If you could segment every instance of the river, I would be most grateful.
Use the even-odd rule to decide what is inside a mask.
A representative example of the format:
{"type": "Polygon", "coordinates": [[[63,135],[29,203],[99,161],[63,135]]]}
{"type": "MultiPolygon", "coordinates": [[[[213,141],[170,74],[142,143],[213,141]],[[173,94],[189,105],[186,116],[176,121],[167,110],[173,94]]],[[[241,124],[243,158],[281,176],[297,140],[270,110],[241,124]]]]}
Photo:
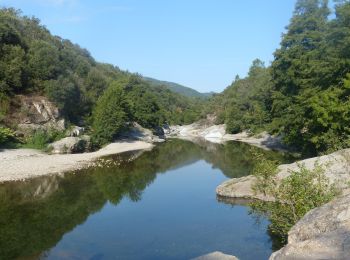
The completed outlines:
{"type": "MultiPolygon", "coordinates": [[[[175,139],[156,146],[152,151],[127,153],[106,158],[99,166],[75,172],[38,178],[22,182],[11,182],[0,185],[0,259],[189,259],[215,251],[219,251],[237,256],[241,259],[267,259],[279,243],[267,233],[268,220],[262,216],[251,214],[249,206],[243,201],[227,201],[216,198],[215,187],[229,178],[245,176],[251,173],[255,162],[252,156],[252,149],[258,149],[242,143],[230,142],[225,145],[202,142],[195,143],[175,139]]],[[[266,156],[285,162],[290,159],[276,152],[265,152],[266,156]]]]}

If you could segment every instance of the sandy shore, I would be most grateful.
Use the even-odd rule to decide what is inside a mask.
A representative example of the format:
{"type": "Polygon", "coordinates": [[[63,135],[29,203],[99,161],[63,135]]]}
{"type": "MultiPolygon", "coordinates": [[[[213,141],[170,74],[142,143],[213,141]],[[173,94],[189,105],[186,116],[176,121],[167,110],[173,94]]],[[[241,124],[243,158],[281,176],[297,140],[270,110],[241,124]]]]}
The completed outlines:
{"type": "Polygon", "coordinates": [[[100,150],[91,153],[55,155],[49,155],[37,150],[29,149],[8,149],[0,150],[0,182],[21,180],[46,175],[55,174],[78,169],[85,167],[90,162],[104,156],[130,151],[151,149],[154,145],[141,141],[124,141],[110,144],[100,150]]]}

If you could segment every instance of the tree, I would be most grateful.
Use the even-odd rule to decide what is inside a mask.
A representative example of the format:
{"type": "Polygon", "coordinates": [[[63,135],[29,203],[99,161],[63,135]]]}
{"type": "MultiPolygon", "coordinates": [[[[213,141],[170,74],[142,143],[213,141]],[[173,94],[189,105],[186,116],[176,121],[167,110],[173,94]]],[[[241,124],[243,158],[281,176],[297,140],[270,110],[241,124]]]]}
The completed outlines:
{"type": "Polygon", "coordinates": [[[226,119],[225,119],[227,130],[232,133],[237,133],[247,129],[254,131],[263,129],[271,120],[269,115],[271,104],[271,80],[269,71],[261,60],[256,59],[251,66],[247,77],[243,79],[236,78],[232,85],[223,92],[226,97],[226,119]]]}
{"type": "Polygon", "coordinates": [[[1,57],[0,62],[0,92],[5,93],[14,93],[18,92],[22,89],[25,78],[25,52],[20,46],[16,45],[11,45],[5,44],[0,47],[0,53],[1,57]]]}
{"type": "Polygon", "coordinates": [[[93,112],[93,137],[96,143],[101,145],[112,141],[121,131],[125,129],[128,118],[128,106],[123,88],[119,84],[112,83],[104,93],[99,99],[93,112]]]}
{"type": "Polygon", "coordinates": [[[55,46],[51,45],[47,42],[41,40],[37,40],[32,44],[28,54],[28,65],[30,73],[32,79],[47,80],[54,79],[57,75],[59,71],[59,51],[55,46]]]}
{"type": "Polygon", "coordinates": [[[69,76],[65,77],[61,76],[56,80],[51,80],[46,83],[46,93],[50,99],[56,104],[62,113],[69,121],[77,123],[81,117],[84,113],[84,106],[82,94],[76,80],[75,80],[73,76],[69,76]]]}

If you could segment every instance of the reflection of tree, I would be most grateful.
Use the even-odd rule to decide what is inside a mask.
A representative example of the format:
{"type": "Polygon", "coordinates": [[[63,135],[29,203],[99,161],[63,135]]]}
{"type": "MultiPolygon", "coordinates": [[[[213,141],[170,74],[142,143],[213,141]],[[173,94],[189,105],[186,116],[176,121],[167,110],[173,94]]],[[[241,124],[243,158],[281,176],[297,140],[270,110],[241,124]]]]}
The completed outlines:
{"type": "Polygon", "coordinates": [[[113,160],[122,162],[117,166],[113,166],[83,170],[74,174],[66,174],[65,177],[51,176],[18,183],[0,184],[0,259],[10,259],[27,256],[37,256],[54,246],[62,237],[66,233],[79,224],[83,223],[89,215],[101,209],[107,200],[116,205],[125,197],[133,201],[141,200],[142,193],[155,179],[157,174],[192,163],[203,158],[208,162],[221,169],[227,177],[232,177],[246,175],[250,172],[252,160],[249,146],[237,143],[230,143],[226,145],[209,144],[203,143],[199,145],[191,142],[180,140],[171,140],[155,147],[152,151],[143,153],[135,161],[125,162],[125,158],[131,154],[113,156],[113,160]]]}
{"type": "MultiPolygon", "coordinates": [[[[54,246],[61,238],[65,234],[79,224],[84,222],[89,215],[101,209],[107,200],[116,205],[121,201],[123,197],[127,197],[134,201],[140,200],[143,191],[156,177],[158,173],[199,159],[198,147],[188,142],[174,140],[155,147],[153,151],[143,153],[138,159],[128,163],[125,162],[118,166],[89,169],[73,174],[66,174],[64,178],[56,176],[44,177],[24,182],[4,184],[0,185],[0,259],[11,259],[26,256],[38,256],[42,252],[54,246]],[[44,191],[38,195],[38,190],[44,191]]],[[[123,160],[126,155],[120,155],[113,159],[123,160]]]]}
{"type": "Polygon", "coordinates": [[[282,162],[287,162],[293,160],[289,155],[270,151],[261,150],[261,149],[244,143],[238,142],[228,142],[225,144],[217,144],[206,142],[202,140],[195,143],[201,147],[201,157],[214,166],[212,167],[218,168],[229,178],[235,178],[245,176],[251,174],[254,167],[255,163],[253,155],[254,150],[262,151],[264,155],[270,159],[273,159],[282,162]]]}
{"type": "Polygon", "coordinates": [[[0,259],[12,259],[24,256],[38,255],[43,251],[55,245],[65,233],[71,230],[77,225],[85,221],[88,215],[100,209],[104,204],[104,200],[99,191],[93,184],[91,178],[74,175],[70,175],[65,178],[58,180],[59,188],[48,197],[33,199],[23,199],[20,189],[22,185],[10,184],[0,186],[0,259]]]}

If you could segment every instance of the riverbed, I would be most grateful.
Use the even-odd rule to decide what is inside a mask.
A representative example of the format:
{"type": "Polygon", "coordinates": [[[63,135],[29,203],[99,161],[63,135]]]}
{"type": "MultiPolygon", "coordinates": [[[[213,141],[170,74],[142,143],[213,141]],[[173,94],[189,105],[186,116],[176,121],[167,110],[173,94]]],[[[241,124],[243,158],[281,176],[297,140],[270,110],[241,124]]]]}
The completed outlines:
{"type": "MultiPolygon", "coordinates": [[[[151,151],[137,151],[106,157],[91,168],[58,175],[47,176],[20,182],[10,182],[0,185],[0,259],[26,258],[25,259],[188,259],[216,251],[237,256],[241,259],[267,259],[274,250],[278,249],[278,242],[268,234],[267,229],[269,222],[265,217],[253,215],[245,201],[225,201],[216,197],[215,187],[229,178],[246,176],[251,173],[255,162],[252,156],[252,147],[244,143],[230,142],[224,145],[202,142],[193,143],[188,141],[174,139],[158,145],[151,151]]],[[[279,153],[264,150],[265,155],[285,163],[289,159],[279,153]]]]}

